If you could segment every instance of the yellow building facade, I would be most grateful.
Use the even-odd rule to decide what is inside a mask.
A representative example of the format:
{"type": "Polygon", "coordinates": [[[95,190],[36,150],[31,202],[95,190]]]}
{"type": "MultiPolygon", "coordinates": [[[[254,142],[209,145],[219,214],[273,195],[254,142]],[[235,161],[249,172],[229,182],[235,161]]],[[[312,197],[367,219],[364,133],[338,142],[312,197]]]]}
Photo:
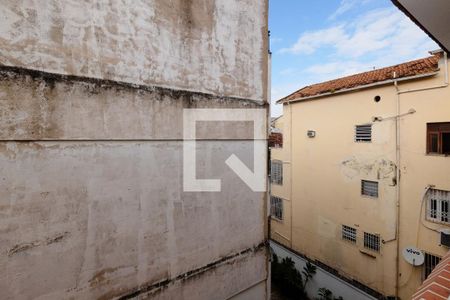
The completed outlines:
{"type": "Polygon", "coordinates": [[[441,243],[442,230],[449,229],[450,179],[450,157],[448,152],[450,138],[450,88],[448,84],[448,69],[447,56],[440,52],[437,69],[428,72],[400,77],[394,71],[391,78],[373,83],[307,97],[282,99],[284,114],[273,123],[283,134],[283,147],[271,149],[271,203],[272,209],[271,238],[286,247],[309,258],[320,266],[351,281],[356,285],[389,297],[410,298],[433,267],[449,249],[441,243]],[[408,265],[401,252],[408,247],[420,249],[425,257],[425,263],[421,266],[408,265]]]}

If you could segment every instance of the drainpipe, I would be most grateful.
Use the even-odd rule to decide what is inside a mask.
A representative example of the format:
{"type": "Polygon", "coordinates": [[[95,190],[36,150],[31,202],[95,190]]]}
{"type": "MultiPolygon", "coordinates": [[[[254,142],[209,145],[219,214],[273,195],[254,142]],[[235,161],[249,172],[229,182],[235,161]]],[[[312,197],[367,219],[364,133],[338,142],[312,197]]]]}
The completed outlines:
{"type": "Polygon", "coordinates": [[[399,238],[400,230],[400,185],[401,167],[400,138],[400,96],[396,73],[394,71],[394,85],[397,93],[396,110],[396,120],[395,124],[396,136],[396,194],[396,231],[395,235],[396,239],[396,274],[395,293],[396,299],[398,299],[399,293],[399,271],[400,249],[400,236],[399,238]]]}
{"type": "Polygon", "coordinates": [[[293,249],[293,153],[292,155],[293,147],[293,143],[292,134],[293,130],[292,125],[292,108],[291,103],[288,103],[289,107],[290,119],[290,126],[289,124],[290,131],[289,136],[290,134],[290,154],[289,152],[290,160],[290,248],[293,249]]]}
{"type": "Polygon", "coordinates": [[[445,88],[449,86],[448,59],[447,52],[444,51],[444,74],[445,78],[444,80],[444,84],[429,87],[414,89],[403,90],[399,90],[397,77],[394,71],[394,85],[396,90],[397,96],[397,102],[396,106],[397,114],[395,130],[396,130],[396,164],[397,168],[396,174],[397,178],[396,187],[396,231],[396,274],[395,293],[396,299],[398,299],[399,293],[399,280],[400,248],[400,199],[401,193],[400,189],[401,173],[401,163],[400,140],[400,95],[408,93],[423,91],[435,89],[445,88]]]}

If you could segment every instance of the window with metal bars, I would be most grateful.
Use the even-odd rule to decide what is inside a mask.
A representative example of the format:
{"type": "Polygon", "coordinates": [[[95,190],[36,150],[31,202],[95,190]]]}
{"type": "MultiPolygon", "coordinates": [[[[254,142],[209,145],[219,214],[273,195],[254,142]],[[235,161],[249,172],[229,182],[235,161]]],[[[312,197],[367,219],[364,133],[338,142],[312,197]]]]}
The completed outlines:
{"type": "Polygon", "coordinates": [[[271,182],[278,185],[282,185],[283,183],[283,165],[281,161],[271,161],[271,182]]]}
{"type": "Polygon", "coordinates": [[[283,200],[280,198],[273,196],[272,195],[270,199],[271,201],[271,216],[279,220],[283,220],[283,200]]]}
{"type": "Polygon", "coordinates": [[[377,252],[381,251],[380,250],[380,236],[376,234],[372,234],[370,233],[364,232],[364,248],[377,252]]]}
{"type": "Polygon", "coordinates": [[[364,125],[359,125],[355,126],[355,142],[371,142],[372,140],[372,126],[371,124],[368,124],[364,125]]]}
{"type": "Polygon", "coordinates": [[[450,192],[448,191],[433,189],[429,189],[427,196],[428,200],[427,201],[427,220],[434,222],[445,223],[450,223],[450,216],[449,212],[450,204],[450,192]]]}
{"type": "Polygon", "coordinates": [[[356,229],[349,226],[343,225],[342,226],[342,239],[356,244],[357,236],[357,231],[356,229]]]}
{"type": "Polygon", "coordinates": [[[374,181],[362,180],[361,183],[361,193],[362,195],[371,197],[378,198],[379,193],[378,192],[378,182],[374,181]]]}
{"type": "Polygon", "coordinates": [[[427,278],[432,272],[435,268],[440,262],[442,258],[428,253],[425,253],[425,258],[422,271],[422,281],[426,280],[427,278]]]}

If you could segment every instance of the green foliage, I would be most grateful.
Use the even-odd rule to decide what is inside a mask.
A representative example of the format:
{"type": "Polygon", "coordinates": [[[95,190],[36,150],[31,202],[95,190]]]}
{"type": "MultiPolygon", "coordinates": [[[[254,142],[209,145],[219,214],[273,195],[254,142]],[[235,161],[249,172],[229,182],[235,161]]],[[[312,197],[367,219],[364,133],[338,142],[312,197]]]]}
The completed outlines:
{"type": "MultiPolygon", "coordinates": [[[[286,299],[293,300],[307,300],[309,299],[305,290],[308,281],[312,279],[316,273],[317,267],[309,262],[307,262],[301,273],[296,269],[294,261],[289,257],[281,259],[281,263],[277,255],[273,254],[271,266],[272,278],[272,283],[277,286],[277,287],[286,299]]],[[[317,300],[344,300],[340,297],[336,298],[331,291],[325,288],[321,288],[319,291],[317,300]]]]}
{"type": "Polygon", "coordinates": [[[305,289],[306,287],[306,285],[311,278],[316,274],[316,266],[313,265],[309,262],[307,262],[306,265],[303,270],[302,273],[305,279],[303,285],[305,289]]]}
{"type": "Polygon", "coordinates": [[[299,300],[308,299],[305,289],[306,283],[313,277],[316,272],[316,267],[309,263],[305,267],[301,273],[296,269],[294,261],[290,258],[285,258],[280,262],[278,258],[274,253],[272,261],[272,281],[279,289],[284,296],[289,299],[295,300],[299,300]]]}
{"type": "Polygon", "coordinates": [[[343,298],[341,296],[337,298],[333,296],[333,293],[329,290],[325,288],[320,288],[318,292],[318,298],[315,299],[320,300],[343,300],[343,298]]]}

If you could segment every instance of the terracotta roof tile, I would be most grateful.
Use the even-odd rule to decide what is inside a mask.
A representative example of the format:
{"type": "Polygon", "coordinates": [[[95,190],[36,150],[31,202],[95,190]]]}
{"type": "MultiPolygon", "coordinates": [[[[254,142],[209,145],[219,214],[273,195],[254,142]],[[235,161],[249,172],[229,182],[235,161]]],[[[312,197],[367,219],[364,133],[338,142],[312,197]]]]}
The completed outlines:
{"type": "Polygon", "coordinates": [[[426,300],[443,299],[447,299],[450,295],[450,274],[448,270],[450,266],[450,251],[447,254],[436,267],[429,276],[423,283],[423,284],[413,296],[412,299],[415,300],[426,300]]]}
{"type": "Polygon", "coordinates": [[[283,143],[283,137],[282,133],[278,133],[274,132],[269,135],[269,139],[268,144],[270,148],[282,147],[283,143]]]}
{"type": "Polygon", "coordinates": [[[429,57],[412,61],[397,65],[367,72],[353,75],[329,81],[308,86],[305,87],[278,101],[279,103],[286,102],[293,100],[302,100],[300,99],[318,95],[336,92],[342,90],[354,88],[388,80],[394,79],[394,71],[397,78],[402,78],[432,73],[438,71],[438,67],[439,55],[434,55],[429,57]]]}

